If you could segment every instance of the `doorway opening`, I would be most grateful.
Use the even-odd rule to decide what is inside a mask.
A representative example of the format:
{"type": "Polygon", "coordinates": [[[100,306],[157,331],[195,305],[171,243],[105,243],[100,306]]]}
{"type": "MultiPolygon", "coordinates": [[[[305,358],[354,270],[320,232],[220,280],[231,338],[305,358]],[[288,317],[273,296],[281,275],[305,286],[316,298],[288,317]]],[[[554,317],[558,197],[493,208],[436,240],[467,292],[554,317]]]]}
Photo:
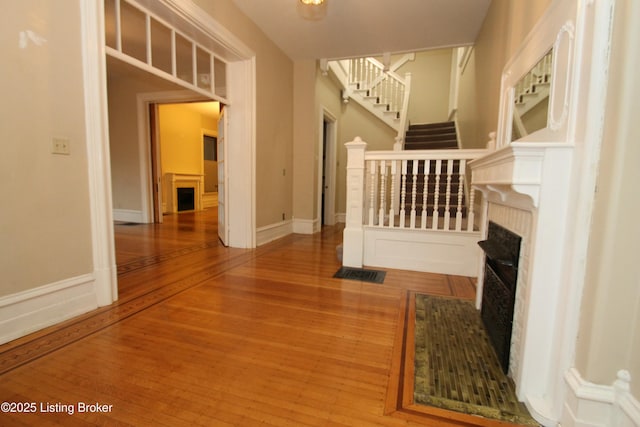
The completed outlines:
{"type": "MultiPolygon", "coordinates": [[[[89,3],[84,10],[86,46],[85,74],[89,109],[87,114],[91,138],[95,138],[96,144],[88,144],[91,163],[90,171],[92,210],[91,219],[96,235],[94,242],[94,268],[96,272],[96,297],[100,306],[107,305],[118,299],[118,287],[113,232],[114,220],[140,224],[154,222],[154,190],[158,183],[149,179],[149,145],[139,143],[147,139],[148,126],[146,121],[141,124],[136,121],[149,115],[149,107],[145,100],[153,100],[158,93],[182,92],[182,101],[194,99],[194,91],[186,90],[182,80],[170,73],[157,70],[150,64],[119,50],[105,42],[105,35],[110,36],[101,8],[105,5],[89,3]],[[111,123],[125,121],[134,135],[115,132],[111,129],[111,123]],[[121,71],[136,80],[135,85],[126,86],[129,82],[116,82],[121,71]],[[118,96],[112,96],[111,90],[114,83],[121,84],[118,96]],[[118,193],[118,189],[125,187],[134,188],[133,193],[118,193]],[[117,118],[111,118],[111,110],[116,112],[117,118]],[[105,58],[103,47],[108,51],[105,58]]],[[[242,179],[230,181],[234,187],[229,190],[228,218],[233,218],[233,232],[230,236],[230,245],[239,248],[255,248],[255,119],[254,115],[256,82],[255,53],[242,43],[219,31],[210,15],[190,4],[172,4],[170,8],[165,2],[152,2],[139,9],[154,16],[166,16],[171,25],[179,27],[184,34],[197,33],[201,40],[206,41],[221,61],[214,61],[214,69],[225,78],[224,97],[229,103],[228,116],[233,118],[227,134],[233,145],[227,156],[229,170],[243,171],[242,179]],[[216,63],[225,69],[215,68],[216,63]]]]}
{"type": "Polygon", "coordinates": [[[218,171],[218,165],[223,163],[218,154],[219,121],[222,104],[214,101],[182,102],[160,102],[156,99],[149,106],[149,139],[148,143],[150,160],[149,183],[148,187],[153,197],[153,218],[155,223],[161,223],[164,216],[177,213],[181,210],[176,208],[176,191],[182,188],[194,188],[194,210],[216,209],[218,205],[220,181],[224,182],[223,171],[218,171]]]}
{"type": "Polygon", "coordinates": [[[328,225],[335,225],[336,221],[335,207],[336,183],[336,151],[337,129],[337,121],[334,115],[327,108],[322,107],[319,125],[320,131],[319,151],[318,155],[319,159],[319,163],[318,168],[319,172],[318,210],[319,222],[321,226],[328,225]]]}

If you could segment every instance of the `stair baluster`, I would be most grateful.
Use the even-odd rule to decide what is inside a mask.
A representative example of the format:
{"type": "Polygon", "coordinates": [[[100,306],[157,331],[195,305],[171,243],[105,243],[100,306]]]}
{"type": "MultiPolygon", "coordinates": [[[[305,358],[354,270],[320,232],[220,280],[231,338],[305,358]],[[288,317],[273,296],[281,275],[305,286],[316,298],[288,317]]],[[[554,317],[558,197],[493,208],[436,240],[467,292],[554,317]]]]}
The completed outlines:
{"type": "Polygon", "coordinates": [[[440,180],[441,168],[442,160],[436,160],[435,177],[434,203],[433,209],[432,220],[432,229],[437,231],[438,227],[439,210],[438,209],[440,180]]]}
{"type": "Polygon", "coordinates": [[[464,179],[466,167],[466,160],[459,160],[458,183],[458,194],[455,231],[461,231],[462,227],[462,218],[463,216],[462,211],[464,191],[464,179]]]}
{"type": "Polygon", "coordinates": [[[401,183],[401,194],[399,226],[401,228],[405,228],[405,220],[406,212],[405,208],[406,196],[406,191],[407,169],[407,160],[402,160],[401,183]]]}
{"type": "Polygon", "coordinates": [[[412,176],[412,195],[410,215],[410,228],[415,228],[416,212],[416,201],[418,168],[419,166],[419,161],[413,161],[412,176]]]}
{"type": "Polygon", "coordinates": [[[369,195],[369,217],[368,226],[374,226],[375,222],[375,216],[376,194],[376,185],[377,181],[376,176],[376,160],[372,160],[368,162],[368,169],[370,178],[369,195]]]}
{"type": "Polygon", "coordinates": [[[423,190],[422,202],[421,225],[421,229],[426,229],[427,225],[427,209],[428,193],[429,175],[431,160],[424,160],[424,171],[425,171],[424,175],[423,190]]]}
{"type": "Polygon", "coordinates": [[[447,160],[447,172],[446,181],[445,204],[444,221],[444,225],[443,230],[449,230],[450,224],[450,212],[451,190],[451,185],[453,169],[453,162],[455,161],[451,160],[447,160]]]}
{"type": "Polygon", "coordinates": [[[387,170],[386,165],[386,161],[381,159],[380,164],[380,171],[379,169],[380,177],[380,197],[379,212],[378,225],[383,228],[385,221],[385,209],[386,203],[385,205],[386,187],[386,174],[387,170]]]}
{"type": "Polygon", "coordinates": [[[475,191],[472,187],[469,191],[469,203],[467,219],[467,231],[471,233],[474,229],[474,217],[475,205],[474,207],[475,199],[475,191]]]}
{"type": "Polygon", "coordinates": [[[395,189],[397,177],[397,161],[391,161],[390,168],[391,179],[390,192],[390,196],[389,219],[388,226],[392,229],[395,225],[395,214],[394,205],[393,200],[394,202],[396,196],[395,193],[395,189]]]}

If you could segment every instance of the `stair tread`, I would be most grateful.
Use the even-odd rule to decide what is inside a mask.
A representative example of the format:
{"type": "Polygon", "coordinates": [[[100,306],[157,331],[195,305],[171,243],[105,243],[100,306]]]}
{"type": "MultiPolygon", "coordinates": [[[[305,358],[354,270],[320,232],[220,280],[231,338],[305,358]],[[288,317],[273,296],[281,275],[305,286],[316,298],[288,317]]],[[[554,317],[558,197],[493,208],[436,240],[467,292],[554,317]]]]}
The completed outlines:
{"type": "Polygon", "coordinates": [[[449,142],[443,142],[445,143],[437,142],[428,142],[424,143],[413,143],[405,144],[405,149],[408,150],[439,150],[454,149],[458,149],[457,144],[455,145],[449,142]]]}
{"type": "Polygon", "coordinates": [[[429,123],[425,124],[413,124],[409,126],[409,129],[430,129],[446,127],[454,127],[455,129],[455,123],[450,121],[448,122],[429,123]]]}

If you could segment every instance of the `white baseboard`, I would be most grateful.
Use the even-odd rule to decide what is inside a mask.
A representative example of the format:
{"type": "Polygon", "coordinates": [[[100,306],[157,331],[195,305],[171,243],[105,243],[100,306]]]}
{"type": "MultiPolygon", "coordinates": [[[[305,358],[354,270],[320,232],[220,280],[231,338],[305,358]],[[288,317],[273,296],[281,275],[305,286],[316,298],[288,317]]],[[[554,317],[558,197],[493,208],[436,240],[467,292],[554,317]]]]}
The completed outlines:
{"type": "Polygon", "coordinates": [[[370,227],[364,227],[364,265],[418,271],[474,277],[478,275],[478,266],[480,250],[476,242],[481,239],[479,233],[431,231],[419,231],[370,227]]]}
{"type": "Polygon", "coordinates": [[[116,221],[130,222],[137,223],[143,223],[147,222],[143,219],[142,211],[135,210],[119,209],[113,209],[113,219],[116,221]]]}
{"type": "Polygon", "coordinates": [[[619,371],[617,380],[611,385],[605,385],[595,384],[584,380],[577,369],[573,368],[564,376],[569,388],[560,425],[564,427],[640,427],[640,402],[630,393],[630,377],[626,371],[619,371]]]}
{"type": "Polygon", "coordinates": [[[216,192],[212,193],[205,193],[202,195],[202,199],[203,209],[214,207],[218,207],[218,194],[219,193],[216,192]]]}
{"type": "Polygon", "coordinates": [[[86,274],[46,285],[0,298],[0,344],[7,342],[97,308],[98,307],[95,288],[95,280],[92,274],[86,274]]]}
{"type": "Polygon", "coordinates": [[[291,220],[287,220],[281,222],[261,227],[256,230],[256,237],[257,247],[293,233],[293,224],[291,220]]]}
{"type": "Polygon", "coordinates": [[[318,219],[313,220],[297,219],[293,219],[293,233],[300,234],[313,234],[320,231],[320,223],[318,219]]]}
{"type": "Polygon", "coordinates": [[[346,213],[336,213],[335,216],[335,222],[338,223],[346,223],[346,213]]]}

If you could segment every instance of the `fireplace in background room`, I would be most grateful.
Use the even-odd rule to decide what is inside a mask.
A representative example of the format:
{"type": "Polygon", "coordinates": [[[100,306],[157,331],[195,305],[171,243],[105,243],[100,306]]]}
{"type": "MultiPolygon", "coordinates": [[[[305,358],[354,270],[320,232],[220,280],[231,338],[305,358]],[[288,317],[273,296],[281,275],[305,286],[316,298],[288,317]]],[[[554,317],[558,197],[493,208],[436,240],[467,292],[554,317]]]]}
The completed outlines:
{"type": "Polygon", "coordinates": [[[485,268],[481,315],[492,344],[495,350],[504,372],[508,373],[509,367],[510,353],[516,295],[516,289],[518,273],[518,265],[522,238],[509,230],[489,220],[487,239],[478,243],[485,253],[485,268]]]}
{"type": "Polygon", "coordinates": [[[195,210],[195,190],[192,186],[191,188],[176,188],[177,194],[177,212],[184,211],[195,210]]]}

